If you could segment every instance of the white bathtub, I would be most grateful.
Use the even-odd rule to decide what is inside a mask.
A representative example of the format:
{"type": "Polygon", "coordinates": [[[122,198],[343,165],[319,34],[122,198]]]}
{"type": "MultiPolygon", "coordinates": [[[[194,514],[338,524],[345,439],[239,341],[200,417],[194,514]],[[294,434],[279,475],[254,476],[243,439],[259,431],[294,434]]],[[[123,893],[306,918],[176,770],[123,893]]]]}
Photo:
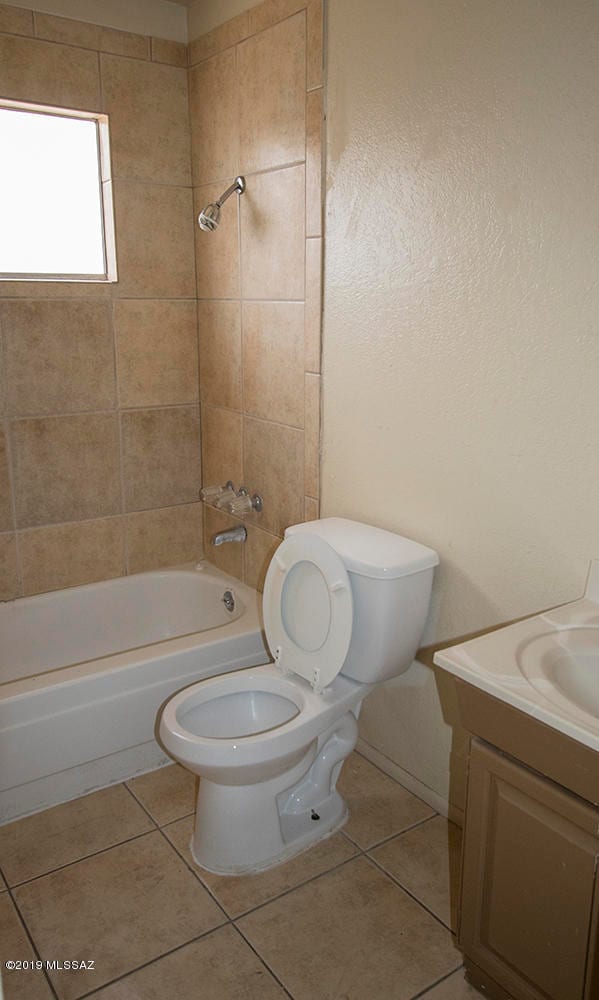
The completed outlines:
{"type": "Polygon", "coordinates": [[[169,760],[153,738],[158,708],[173,692],[202,678],[263,662],[268,658],[262,637],[257,592],[204,563],[195,566],[145,573],[0,604],[0,824],[157,767],[169,760]],[[235,611],[228,611],[222,599],[228,589],[235,595],[235,611]]]}

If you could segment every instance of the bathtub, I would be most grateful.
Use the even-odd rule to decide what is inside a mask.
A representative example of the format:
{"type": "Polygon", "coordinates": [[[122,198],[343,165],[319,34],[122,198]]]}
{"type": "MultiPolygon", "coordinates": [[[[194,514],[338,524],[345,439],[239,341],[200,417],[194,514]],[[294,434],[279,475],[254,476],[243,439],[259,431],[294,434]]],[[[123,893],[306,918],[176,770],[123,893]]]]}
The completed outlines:
{"type": "Polygon", "coordinates": [[[26,598],[0,604],[0,824],[163,765],[168,759],[154,738],[157,709],[173,692],[202,678],[267,661],[261,626],[257,592],[203,562],[196,566],[155,571],[26,598]],[[223,600],[226,590],[234,596],[234,610],[223,600]]]}

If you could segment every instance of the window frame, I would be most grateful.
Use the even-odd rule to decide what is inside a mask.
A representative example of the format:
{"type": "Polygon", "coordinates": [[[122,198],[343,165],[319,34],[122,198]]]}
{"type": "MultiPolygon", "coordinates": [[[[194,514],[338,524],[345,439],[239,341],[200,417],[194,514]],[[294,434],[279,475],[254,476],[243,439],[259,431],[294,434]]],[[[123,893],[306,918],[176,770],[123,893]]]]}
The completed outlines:
{"type": "Polygon", "coordinates": [[[14,272],[0,272],[0,281],[75,282],[105,283],[118,281],[116,254],[116,246],[113,189],[111,170],[109,127],[109,120],[106,114],[15,100],[0,97],[0,109],[4,109],[69,119],[92,121],[96,127],[96,141],[98,156],[98,175],[101,212],[101,232],[103,252],[104,272],[96,274],[49,272],[36,273],[14,272]]]}

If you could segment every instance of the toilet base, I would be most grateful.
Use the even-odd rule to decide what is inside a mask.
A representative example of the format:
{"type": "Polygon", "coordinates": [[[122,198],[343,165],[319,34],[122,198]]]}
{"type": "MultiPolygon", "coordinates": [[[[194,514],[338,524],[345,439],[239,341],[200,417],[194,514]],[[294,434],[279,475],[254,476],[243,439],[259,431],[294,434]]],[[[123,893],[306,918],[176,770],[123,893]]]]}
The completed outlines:
{"type": "Polygon", "coordinates": [[[348,814],[346,803],[334,788],[323,800],[297,814],[282,815],[278,804],[288,797],[289,789],[309,771],[316,753],[314,745],[293,769],[268,781],[248,786],[218,785],[202,777],[199,787],[195,827],[190,846],[194,861],[202,868],[218,875],[238,875],[256,873],[282,863],[336,832],[345,824],[348,814]]]}
{"type": "Polygon", "coordinates": [[[190,852],[196,865],[211,873],[227,877],[257,874],[284,863],[296,856],[308,850],[316,844],[329,838],[343,828],[347,821],[349,814],[345,801],[341,800],[342,807],[339,818],[334,826],[322,825],[292,843],[286,845],[280,854],[265,861],[251,865],[236,865],[229,868],[209,867],[196,856],[195,847],[195,835],[192,835],[190,843],[190,852]]]}

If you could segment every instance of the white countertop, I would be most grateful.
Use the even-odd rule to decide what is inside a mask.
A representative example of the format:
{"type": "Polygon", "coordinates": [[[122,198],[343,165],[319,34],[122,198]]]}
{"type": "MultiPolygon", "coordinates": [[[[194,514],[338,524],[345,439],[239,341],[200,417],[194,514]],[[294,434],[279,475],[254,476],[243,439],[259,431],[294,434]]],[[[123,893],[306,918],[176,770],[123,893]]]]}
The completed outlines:
{"type": "MultiPolygon", "coordinates": [[[[557,652],[566,660],[573,636],[594,644],[594,634],[580,630],[597,629],[597,664],[596,684],[599,694],[599,561],[593,561],[584,598],[452,647],[437,652],[434,657],[435,664],[457,677],[518,709],[593,749],[599,750],[599,719],[593,710],[587,711],[566,697],[552,681],[543,665],[548,655],[557,652]]],[[[595,685],[594,675],[590,684],[595,685]]]]}

